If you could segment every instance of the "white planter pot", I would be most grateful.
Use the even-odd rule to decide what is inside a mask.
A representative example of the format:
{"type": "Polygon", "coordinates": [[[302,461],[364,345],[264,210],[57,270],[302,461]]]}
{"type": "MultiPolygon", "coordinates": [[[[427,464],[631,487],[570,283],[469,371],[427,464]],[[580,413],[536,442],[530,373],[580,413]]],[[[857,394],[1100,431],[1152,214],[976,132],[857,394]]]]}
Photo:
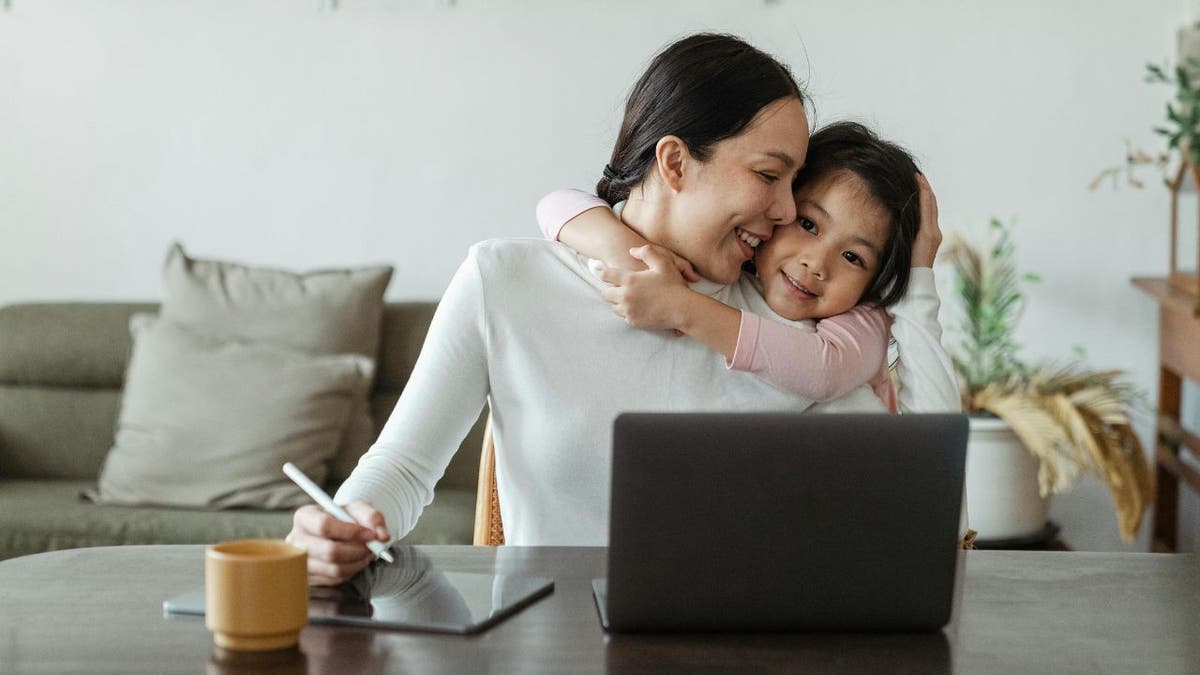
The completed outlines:
{"type": "Polygon", "coordinates": [[[969,420],[970,428],[966,462],[966,491],[969,527],[977,531],[979,539],[990,540],[1032,536],[1042,531],[1045,526],[1049,500],[1039,494],[1037,475],[1039,463],[1005,421],[998,419],[971,416],[969,420]]]}

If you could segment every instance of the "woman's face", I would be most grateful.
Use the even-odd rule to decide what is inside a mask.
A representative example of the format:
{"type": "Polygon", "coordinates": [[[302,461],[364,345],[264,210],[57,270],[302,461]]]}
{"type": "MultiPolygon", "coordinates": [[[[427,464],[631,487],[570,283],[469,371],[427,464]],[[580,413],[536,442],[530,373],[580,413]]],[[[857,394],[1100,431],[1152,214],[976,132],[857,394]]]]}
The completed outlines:
{"type": "Polygon", "coordinates": [[[807,151],[809,131],[804,108],[799,98],[787,97],[764,107],[740,134],[715,144],[707,161],[699,162],[693,158],[687,163],[672,205],[672,215],[664,224],[657,241],[690,261],[701,276],[722,283],[733,283],[739,276],[743,263],[752,258],[759,243],[770,238],[776,225],[792,223],[796,215],[792,191],[792,183],[807,151]]]}
{"type": "Polygon", "coordinates": [[[862,180],[850,173],[836,173],[802,186],[795,192],[797,219],[794,223],[778,228],[773,239],[759,250],[756,265],[766,302],[778,315],[794,320],[826,318],[849,310],[858,303],[875,278],[887,242],[890,225],[889,214],[871,195],[862,180]]]}

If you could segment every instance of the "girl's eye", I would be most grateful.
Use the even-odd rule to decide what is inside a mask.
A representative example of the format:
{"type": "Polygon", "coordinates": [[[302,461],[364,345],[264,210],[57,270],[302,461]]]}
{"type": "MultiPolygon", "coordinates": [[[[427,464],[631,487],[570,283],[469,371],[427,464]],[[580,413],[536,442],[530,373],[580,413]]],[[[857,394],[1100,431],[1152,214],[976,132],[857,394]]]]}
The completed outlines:
{"type": "Polygon", "coordinates": [[[761,171],[755,171],[765,182],[769,183],[773,183],[778,180],[778,176],[772,174],[767,172],[761,171]]]}
{"type": "Polygon", "coordinates": [[[817,228],[814,222],[804,217],[800,217],[797,221],[797,223],[803,230],[815,233],[817,228]]]}
{"type": "Polygon", "coordinates": [[[865,264],[862,258],[857,254],[851,251],[847,251],[842,254],[843,258],[852,264],[857,266],[864,267],[865,264]]]}

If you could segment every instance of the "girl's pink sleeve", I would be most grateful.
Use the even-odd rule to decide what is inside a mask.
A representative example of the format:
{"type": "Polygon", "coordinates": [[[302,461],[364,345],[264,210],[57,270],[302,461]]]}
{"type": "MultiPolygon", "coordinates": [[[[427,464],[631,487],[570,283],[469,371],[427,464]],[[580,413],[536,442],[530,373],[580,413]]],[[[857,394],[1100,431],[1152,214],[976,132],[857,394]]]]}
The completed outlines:
{"type": "Polygon", "coordinates": [[[573,189],[561,189],[548,194],[539,201],[536,207],[536,216],[540,230],[546,238],[554,241],[558,240],[559,233],[565,223],[581,213],[590,209],[598,207],[609,207],[608,203],[596,196],[584,191],[573,189]]]}
{"type": "Polygon", "coordinates": [[[889,318],[884,310],[859,305],[842,314],[819,321],[813,333],[772,321],[746,311],[742,312],[738,338],[733,357],[727,364],[731,369],[751,372],[779,387],[815,401],[825,401],[837,398],[862,385],[871,383],[877,393],[882,390],[876,381],[885,365],[889,325],[889,318]]]}

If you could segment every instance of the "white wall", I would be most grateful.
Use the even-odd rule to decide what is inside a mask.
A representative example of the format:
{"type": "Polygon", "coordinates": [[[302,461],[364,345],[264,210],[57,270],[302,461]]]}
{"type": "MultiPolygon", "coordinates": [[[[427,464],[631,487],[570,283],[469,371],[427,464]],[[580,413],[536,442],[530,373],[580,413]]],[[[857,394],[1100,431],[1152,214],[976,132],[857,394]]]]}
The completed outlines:
{"type": "MultiPolygon", "coordinates": [[[[1167,91],[1141,83],[1143,63],[1171,57],[1181,3],[909,0],[889,3],[734,0],[647,2],[541,1],[343,0],[337,12],[319,12],[317,0],[16,0],[0,18],[0,303],[36,299],[156,299],[158,267],[169,241],[182,240],[193,253],[299,268],[385,261],[397,266],[389,297],[437,299],[468,245],[486,237],[532,235],[535,199],[554,187],[592,185],[608,156],[625,93],[652,53],[675,37],[700,28],[736,32],[795,66],[816,99],[818,122],[853,115],[916,152],[938,193],[945,231],[980,227],[990,216],[1017,217],[1020,262],[1045,279],[1032,293],[1021,335],[1031,357],[1063,357],[1080,344],[1096,366],[1125,368],[1152,396],[1155,388],[1155,304],[1131,288],[1129,277],[1165,273],[1168,203],[1162,189],[1086,191],[1097,170],[1122,158],[1126,136],[1149,148],[1167,91]]],[[[1082,548],[1120,548],[1107,498],[1098,485],[1086,484],[1054,507],[1072,543],[1082,548]]]]}

